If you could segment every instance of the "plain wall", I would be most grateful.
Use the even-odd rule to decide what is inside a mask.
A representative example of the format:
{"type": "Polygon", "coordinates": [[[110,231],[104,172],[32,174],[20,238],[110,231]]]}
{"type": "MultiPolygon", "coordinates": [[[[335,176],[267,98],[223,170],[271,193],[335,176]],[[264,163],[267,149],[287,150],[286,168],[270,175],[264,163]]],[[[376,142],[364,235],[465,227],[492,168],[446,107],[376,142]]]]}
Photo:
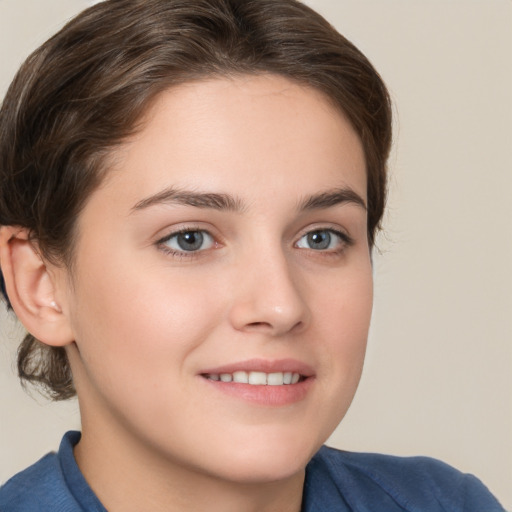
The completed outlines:
{"type": "MultiPolygon", "coordinates": [[[[512,510],[512,228],[512,4],[511,0],[309,0],[309,4],[321,12],[368,56],[387,82],[395,103],[395,144],[391,162],[391,188],[385,235],[379,242],[381,253],[375,253],[375,305],[366,366],[358,394],[345,420],[329,440],[332,445],[346,449],[408,455],[421,454],[438,457],[464,471],[474,473],[512,510]]],[[[14,374],[15,349],[23,331],[1,311],[0,318],[0,483],[51,449],[56,449],[64,430],[80,427],[76,403],[52,404],[23,392],[14,374]]],[[[0,0],[0,98],[23,58],[72,15],[93,2],[82,0],[0,0]]]]}

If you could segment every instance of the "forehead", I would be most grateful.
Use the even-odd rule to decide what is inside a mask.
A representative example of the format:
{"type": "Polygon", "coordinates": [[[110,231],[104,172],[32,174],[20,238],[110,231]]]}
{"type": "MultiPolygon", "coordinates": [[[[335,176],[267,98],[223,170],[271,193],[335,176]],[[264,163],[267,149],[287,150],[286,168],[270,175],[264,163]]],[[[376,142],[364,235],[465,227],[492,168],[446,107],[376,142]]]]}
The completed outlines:
{"type": "Polygon", "coordinates": [[[363,149],[359,138],[341,111],[333,106],[332,102],[318,91],[275,75],[229,77],[218,78],[188,83],[168,89],[157,96],[143,118],[140,130],[113,153],[111,161],[112,172],[107,173],[106,185],[113,190],[121,186],[134,200],[138,197],[156,193],[161,188],[176,184],[181,187],[216,192],[227,187],[243,195],[262,190],[262,184],[266,184],[266,193],[283,191],[278,185],[286,182],[288,194],[300,193],[301,184],[325,189],[348,185],[366,199],[366,175],[363,149]]]}

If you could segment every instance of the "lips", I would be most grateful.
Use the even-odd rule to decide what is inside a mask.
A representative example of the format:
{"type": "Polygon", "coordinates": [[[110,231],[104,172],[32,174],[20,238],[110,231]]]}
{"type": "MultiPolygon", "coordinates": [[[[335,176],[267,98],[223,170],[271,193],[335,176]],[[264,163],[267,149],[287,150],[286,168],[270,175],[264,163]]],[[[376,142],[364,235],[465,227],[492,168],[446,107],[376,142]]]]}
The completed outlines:
{"type": "Polygon", "coordinates": [[[254,359],[208,369],[201,372],[200,376],[218,390],[246,401],[266,405],[276,406],[287,405],[302,400],[306,395],[312,384],[315,375],[313,370],[309,365],[293,359],[271,360],[254,359]]]}

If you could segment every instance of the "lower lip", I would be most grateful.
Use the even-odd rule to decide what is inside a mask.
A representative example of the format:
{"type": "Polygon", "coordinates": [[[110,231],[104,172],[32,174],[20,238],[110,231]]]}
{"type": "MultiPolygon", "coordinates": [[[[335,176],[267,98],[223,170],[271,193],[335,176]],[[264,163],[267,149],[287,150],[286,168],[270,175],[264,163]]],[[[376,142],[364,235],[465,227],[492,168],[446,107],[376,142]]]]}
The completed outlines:
{"type": "Polygon", "coordinates": [[[201,376],[204,381],[215,389],[226,394],[248,402],[264,406],[277,407],[289,405],[299,402],[305,398],[313,383],[314,377],[309,377],[302,381],[295,384],[282,385],[278,386],[266,385],[254,385],[232,382],[214,381],[201,376]]]}

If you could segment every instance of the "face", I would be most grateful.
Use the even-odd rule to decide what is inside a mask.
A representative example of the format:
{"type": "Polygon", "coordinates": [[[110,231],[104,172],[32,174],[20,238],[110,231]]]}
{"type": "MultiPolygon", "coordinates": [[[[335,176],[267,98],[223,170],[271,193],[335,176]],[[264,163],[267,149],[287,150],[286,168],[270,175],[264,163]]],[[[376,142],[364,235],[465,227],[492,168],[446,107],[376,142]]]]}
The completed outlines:
{"type": "Polygon", "coordinates": [[[300,471],[341,420],[353,398],[361,372],[372,304],[371,264],[366,229],[366,185],[364,156],[360,141],[346,119],[320,94],[273,75],[204,81],[184,85],[161,94],[146,118],[142,130],[115,152],[106,182],[92,194],[79,219],[75,269],[63,301],[76,342],[69,350],[82,410],[84,435],[123,436],[127,445],[156,453],[165,463],[234,481],[258,481],[282,479],[300,471]]]}

